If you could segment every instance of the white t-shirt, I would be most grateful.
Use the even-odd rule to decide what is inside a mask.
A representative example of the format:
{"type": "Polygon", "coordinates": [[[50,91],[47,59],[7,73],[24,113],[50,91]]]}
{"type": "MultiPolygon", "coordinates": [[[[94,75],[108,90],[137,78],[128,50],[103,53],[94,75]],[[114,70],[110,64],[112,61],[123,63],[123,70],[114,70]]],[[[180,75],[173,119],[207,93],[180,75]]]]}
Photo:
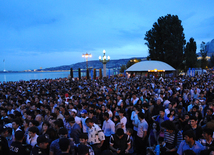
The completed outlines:
{"type": "Polygon", "coordinates": [[[123,132],[126,133],[126,128],[127,118],[124,116],[120,121],[120,123],[124,126],[121,128],[125,131],[123,132]]]}
{"type": "Polygon", "coordinates": [[[88,133],[88,127],[85,122],[85,120],[89,117],[83,118],[81,116],[82,125],[83,133],[88,133]]]}
{"type": "Polygon", "coordinates": [[[75,118],[75,122],[78,124],[82,123],[81,122],[81,118],[77,116],[75,118]]]}

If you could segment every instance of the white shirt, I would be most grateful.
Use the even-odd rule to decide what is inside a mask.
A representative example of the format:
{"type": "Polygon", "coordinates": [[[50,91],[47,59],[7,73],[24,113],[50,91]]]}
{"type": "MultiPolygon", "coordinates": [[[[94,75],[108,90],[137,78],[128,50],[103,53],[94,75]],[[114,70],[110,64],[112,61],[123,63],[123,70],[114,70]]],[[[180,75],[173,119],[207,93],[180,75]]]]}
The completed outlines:
{"type": "Polygon", "coordinates": [[[103,123],[103,125],[102,129],[104,133],[105,136],[109,137],[113,134],[115,134],[115,123],[111,120],[109,118],[107,122],[106,119],[103,123]]]}
{"type": "Polygon", "coordinates": [[[135,105],[139,99],[138,97],[135,99],[131,98],[131,101],[133,101],[133,105],[135,105]]]}
{"type": "Polygon", "coordinates": [[[33,147],[37,144],[37,140],[38,136],[37,133],[35,136],[30,138],[28,134],[27,136],[26,143],[31,145],[33,147]]]}
{"type": "Polygon", "coordinates": [[[82,125],[83,133],[88,133],[88,127],[85,122],[85,120],[89,117],[83,118],[81,116],[82,125]]]}
{"type": "Polygon", "coordinates": [[[123,132],[126,133],[126,128],[127,118],[124,116],[120,121],[120,123],[124,126],[121,128],[125,131],[123,132]]]}
{"type": "Polygon", "coordinates": [[[93,124],[92,128],[88,128],[88,143],[91,144],[100,144],[101,142],[101,141],[105,140],[105,136],[101,129],[97,124],[93,124]]]}
{"type": "MultiPolygon", "coordinates": [[[[138,124],[139,123],[138,114],[137,115],[135,111],[132,111],[131,118],[132,121],[134,121],[134,124],[138,124]]],[[[139,127],[135,126],[133,128],[136,132],[138,128],[139,127]]]]}
{"type": "Polygon", "coordinates": [[[75,118],[75,122],[78,124],[82,123],[81,122],[81,118],[77,116],[75,118]]]}

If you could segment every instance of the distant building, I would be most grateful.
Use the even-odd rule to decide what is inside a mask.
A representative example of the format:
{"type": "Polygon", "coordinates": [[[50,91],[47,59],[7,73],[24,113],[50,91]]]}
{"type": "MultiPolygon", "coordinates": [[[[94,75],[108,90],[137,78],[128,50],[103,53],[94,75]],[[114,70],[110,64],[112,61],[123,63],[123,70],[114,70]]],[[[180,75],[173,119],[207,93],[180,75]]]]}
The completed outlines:
{"type": "Polygon", "coordinates": [[[150,61],[143,61],[136,63],[128,68],[126,71],[129,75],[135,75],[151,77],[150,76],[160,77],[164,77],[169,74],[173,74],[176,70],[173,67],[166,63],[161,61],[156,61],[152,60],[150,61]]]}

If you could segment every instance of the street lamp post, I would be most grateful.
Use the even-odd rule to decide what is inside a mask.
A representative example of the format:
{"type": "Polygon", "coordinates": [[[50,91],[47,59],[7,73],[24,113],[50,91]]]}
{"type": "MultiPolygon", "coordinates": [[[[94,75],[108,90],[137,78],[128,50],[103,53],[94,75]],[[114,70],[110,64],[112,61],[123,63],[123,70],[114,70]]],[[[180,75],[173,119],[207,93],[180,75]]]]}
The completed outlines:
{"type": "Polygon", "coordinates": [[[82,54],[82,57],[86,58],[86,69],[88,69],[88,58],[91,57],[92,57],[92,55],[87,53],[86,54],[82,54]]]}
{"type": "Polygon", "coordinates": [[[106,51],[104,49],[103,52],[103,58],[102,60],[100,55],[99,57],[99,61],[103,63],[103,75],[104,73],[103,77],[106,77],[106,65],[110,60],[110,56],[107,57],[107,60],[106,58],[106,54],[105,56],[106,51]]]}

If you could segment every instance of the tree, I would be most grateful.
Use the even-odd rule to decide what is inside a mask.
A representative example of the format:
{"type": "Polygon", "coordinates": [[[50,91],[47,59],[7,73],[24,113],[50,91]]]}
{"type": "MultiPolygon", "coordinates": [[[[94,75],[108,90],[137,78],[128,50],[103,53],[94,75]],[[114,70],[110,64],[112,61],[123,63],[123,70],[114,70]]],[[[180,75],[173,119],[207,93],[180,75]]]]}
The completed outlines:
{"type": "Polygon", "coordinates": [[[209,66],[210,68],[214,67],[214,55],[212,53],[212,55],[209,62],[209,66]]]}
{"type": "Polygon", "coordinates": [[[131,59],[127,62],[126,67],[127,68],[128,68],[134,64],[140,62],[142,60],[140,59],[131,59]]]}
{"type": "Polygon", "coordinates": [[[196,41],[195,43],[194,38],[190,38],[189,42],[187,42],[186,46],[184,52],[185,50],[185,62],[186,70],[189,68],[195,68],[197,64],[197,59],[196,48],[197,50],[196,41]]]}
{"type": "Polygon", "coordinates": [[[124,73],[124,72],[126,69],[126,65],[122,65],[120,71],[120,73],[124,73]]]}
{"type": "Polygon", "coordinates": [[[205,69],[208,64],[207,58],[205,57],[207,57],[207,53],[208,51],[206,49],[205,41],[204,43],[203,40],[200,46],[201,61],[201,68],[204,69],[205,69]]]}
{"type": "Polygon", "coordinates": [[[149,49],[149,54],[148,59],[155,60],[159,60],[167,63],[177,69],[178,68],[180,67],[183,61],[184,57],[183,50],[184,52],[184,48],[185,42],[186,44],[185,37],[183,31],[184,30],[180,20],[179,19],[177,15],[172,15],[168,14],[168,15],[163,17],[163,16],[159,18],[157,22],[154,23],[152,29],[146,32],[145,38],[143,38],[147,41],[146,44],[149,49]]]}

